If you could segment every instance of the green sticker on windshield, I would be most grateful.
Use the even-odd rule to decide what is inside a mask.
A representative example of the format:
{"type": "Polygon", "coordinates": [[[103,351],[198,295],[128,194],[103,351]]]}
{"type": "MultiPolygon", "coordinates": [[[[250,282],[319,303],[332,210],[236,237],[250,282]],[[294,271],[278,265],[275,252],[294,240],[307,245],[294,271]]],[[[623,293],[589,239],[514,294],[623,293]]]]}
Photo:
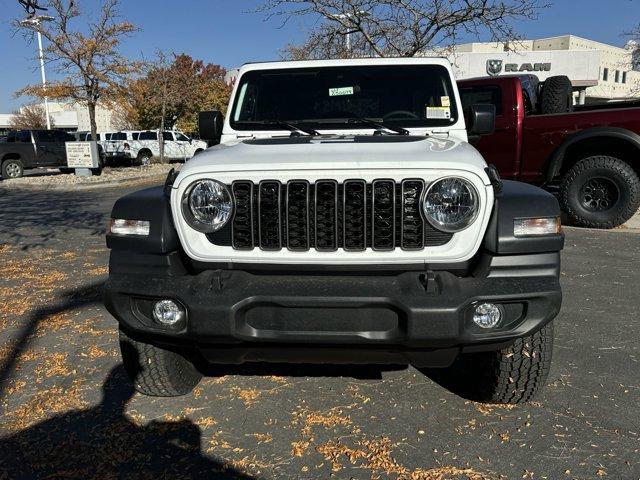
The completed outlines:
{"type": "Polygon", "coordinates": [[[333,97],[334,96],[340,96],[353,95],[354,93],[354,87],[342,87],[338,88],[333,88],[329,89],[329,96],[333,97]]]}

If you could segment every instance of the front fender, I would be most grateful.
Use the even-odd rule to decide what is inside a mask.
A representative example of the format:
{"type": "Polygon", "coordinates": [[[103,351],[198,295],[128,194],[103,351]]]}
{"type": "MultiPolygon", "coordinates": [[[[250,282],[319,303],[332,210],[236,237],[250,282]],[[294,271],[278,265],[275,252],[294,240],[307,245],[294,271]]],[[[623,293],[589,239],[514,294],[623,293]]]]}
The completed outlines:
{"type": "Polygon", "coordinates": [[[538,187],[532,185],[514,181],[502,181],[502,191],[496,195],[494,207],[485,236],[483,245],[484,249],[498,255],[507,255],[558,252],[564,248],[564,234],[533,237],[514,237],[514,220],[526,218],[559,217],[561,212],[557,199],[553,195],[538,187]]]}

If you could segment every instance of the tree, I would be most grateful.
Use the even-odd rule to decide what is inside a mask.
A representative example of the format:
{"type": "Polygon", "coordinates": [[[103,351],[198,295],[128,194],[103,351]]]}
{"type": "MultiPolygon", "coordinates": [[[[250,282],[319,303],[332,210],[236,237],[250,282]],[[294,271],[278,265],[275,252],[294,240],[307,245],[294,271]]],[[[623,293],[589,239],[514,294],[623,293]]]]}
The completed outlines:
{"type": "Polygon", "coordinates": [[[125,21],[119,21],[119,12],[120,0],[104,0],[98,14],[84,16],[78,6],[78,0],[49,0],[46,5],[52,14],[52,20],[45,22],[14,22],[14,26],[27,32],[35,30],[40,32],[47,42],[44,50],[45,61],[53,65],[57,73],[63,75],[62,79],[44,85],[30,85],[19,91],[17,95],[28,95],[40,98],[70,99],[88,107],[92,136],[95,141],[97,132],[96,117],[96,109],[98,102],[109,103],[119,94],[123,82],[133,73],[139,69],[139,63],[124,58],[118,51],[122,40],[136,31],[136,27],[125,21]]]}
{"type": "Polygon", "coordinates": [[[289,45],[285,51],[287,56],[295,59],[310,58],[327,58],[361,56],[387,56],[414,57],[433,47],[446,47],[454,44],[461,35],[477,35],[488,33],[492,40],[503,42],[517,40],[518,36],[512,24],[514,20],[535,19],[541,9],[548,6],[537,0],[268,0],[259,10],[267,13],[268,18],[280,17],[285,23],[293,17],[308,16],[320,17],[320,22],[311,31],[306,42],[299,46],[289,45]],[[350,42],[349,47],[345,39],[348,35],[350,42]]]}
{"type": "MultiPolygon", "coordinates": [[[[22,106],[22,108],[13,112],[10,121],[10,125],[12,129],[21,130],[38,130],[47,128],[46,110],[42,105],[34,104],[22,106]]],[[[51,125],[53,125],[53,121],[50,116],[51,125]]]]}
{"type": "MultiPolygon", "coordinates": [[[[184,54],[171,54],[171,57],[159,51],[156,60],[147,63],[144,76],[129,82],[125,94],[119,103],[119,108],[123,113],[121,123],[135,126],[142,129],[159,129],[161,133],[166,128],[177,127],[189,133],[197,132],[196,118],[199,111],[216,109],[225,112],[232,88],[224,82],[226,70],[218,65],[208,64],[184,54]]],[[[163,157],[163,145],[161,141],[160,148],[163,157]]]]}

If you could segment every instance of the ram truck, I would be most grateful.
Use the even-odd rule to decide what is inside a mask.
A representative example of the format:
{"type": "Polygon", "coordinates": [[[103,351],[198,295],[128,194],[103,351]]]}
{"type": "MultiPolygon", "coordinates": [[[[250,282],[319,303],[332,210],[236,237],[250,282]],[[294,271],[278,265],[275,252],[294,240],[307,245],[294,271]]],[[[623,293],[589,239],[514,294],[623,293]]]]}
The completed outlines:
{"type": "Polygon", "coordinates": [[[481,104],[471,106],[467,125],[450,64],[441,58],[306,61],[248,64],[241,69],[225,120],[215,111],[200,114],[200,135],[220,141],[167,177],[166,185],[144,189],[117,200],[106,239],[111,252],[104,303],[119,323],[122,359],[137,389],[147,395],[170,396],[191,392],[211,364],[267,362],[410,364],[451,380],[451,389],[481,402],[514,403],[529,401],[544,384],[551,361],[554,320],[561,306],[560,254],[564,241],[557,198],[536,186],[501,179],[467,140],[467,134],[484,135],[493,132],[495,107],[481,104]]]}
{"type": "Polygon", "coordinates": [[[496,106],[496,126],[494,134],[477,139],[476,147],[488,162],[496,166],[503,178],[519,180],[546,187],[558,195],[562,209],[574,225],[595,228],[615,228],[629,220],[640,209],[640,101],[602,103],[573,106],[571,81],[566,77],[552,77],[542,83],[533,75],[515,75],[465,80],[458,82],[464,107],[468,108],[478,101],[496,106]]]}
{"type": "Polygon", "coordinates": [[[60,168],[66,170],[67,160],[65,143],[77,140],[73,136],[65,132],[53,130],[18,130],[9,132],[7,136],[0,144],[0,173],[5,180],[22,177],[26,169],[45,168],[60,168]]]}

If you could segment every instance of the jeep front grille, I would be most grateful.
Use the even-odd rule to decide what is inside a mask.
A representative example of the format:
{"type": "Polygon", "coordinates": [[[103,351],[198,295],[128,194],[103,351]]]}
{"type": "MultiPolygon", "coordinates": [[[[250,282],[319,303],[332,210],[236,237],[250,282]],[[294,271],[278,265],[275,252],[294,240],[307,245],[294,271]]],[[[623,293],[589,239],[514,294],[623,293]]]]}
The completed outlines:
{"type": "Polygon", "coordinates": [[[220,231],[208,236],[209,241],[218,246],[230,246],[239,250],[249,250],[257,248],[267,251],[278,251],[285,248],[294,251],[334,251],[341,249],[348,251],[363,251],[369,248],[376,250],[389,251],[399,248],[406,250],[419,250],[427,246],[443,246],[451,240],[452,235],[437,230],[424,220],[421,212],[420,199],[425,187],[424,181],[419,179],[407,179],[400,182],[387,179],[378,179],[368,183],[363,180],[354,179],[339,183],[334,180],[321,180],[311,183],[304,180],[293,180],[284,184],[276,180],[264,180],[256,184],[250,181],[236,181],[229,187],[235,201],[235,212],[232,221],[220,231]]]}

